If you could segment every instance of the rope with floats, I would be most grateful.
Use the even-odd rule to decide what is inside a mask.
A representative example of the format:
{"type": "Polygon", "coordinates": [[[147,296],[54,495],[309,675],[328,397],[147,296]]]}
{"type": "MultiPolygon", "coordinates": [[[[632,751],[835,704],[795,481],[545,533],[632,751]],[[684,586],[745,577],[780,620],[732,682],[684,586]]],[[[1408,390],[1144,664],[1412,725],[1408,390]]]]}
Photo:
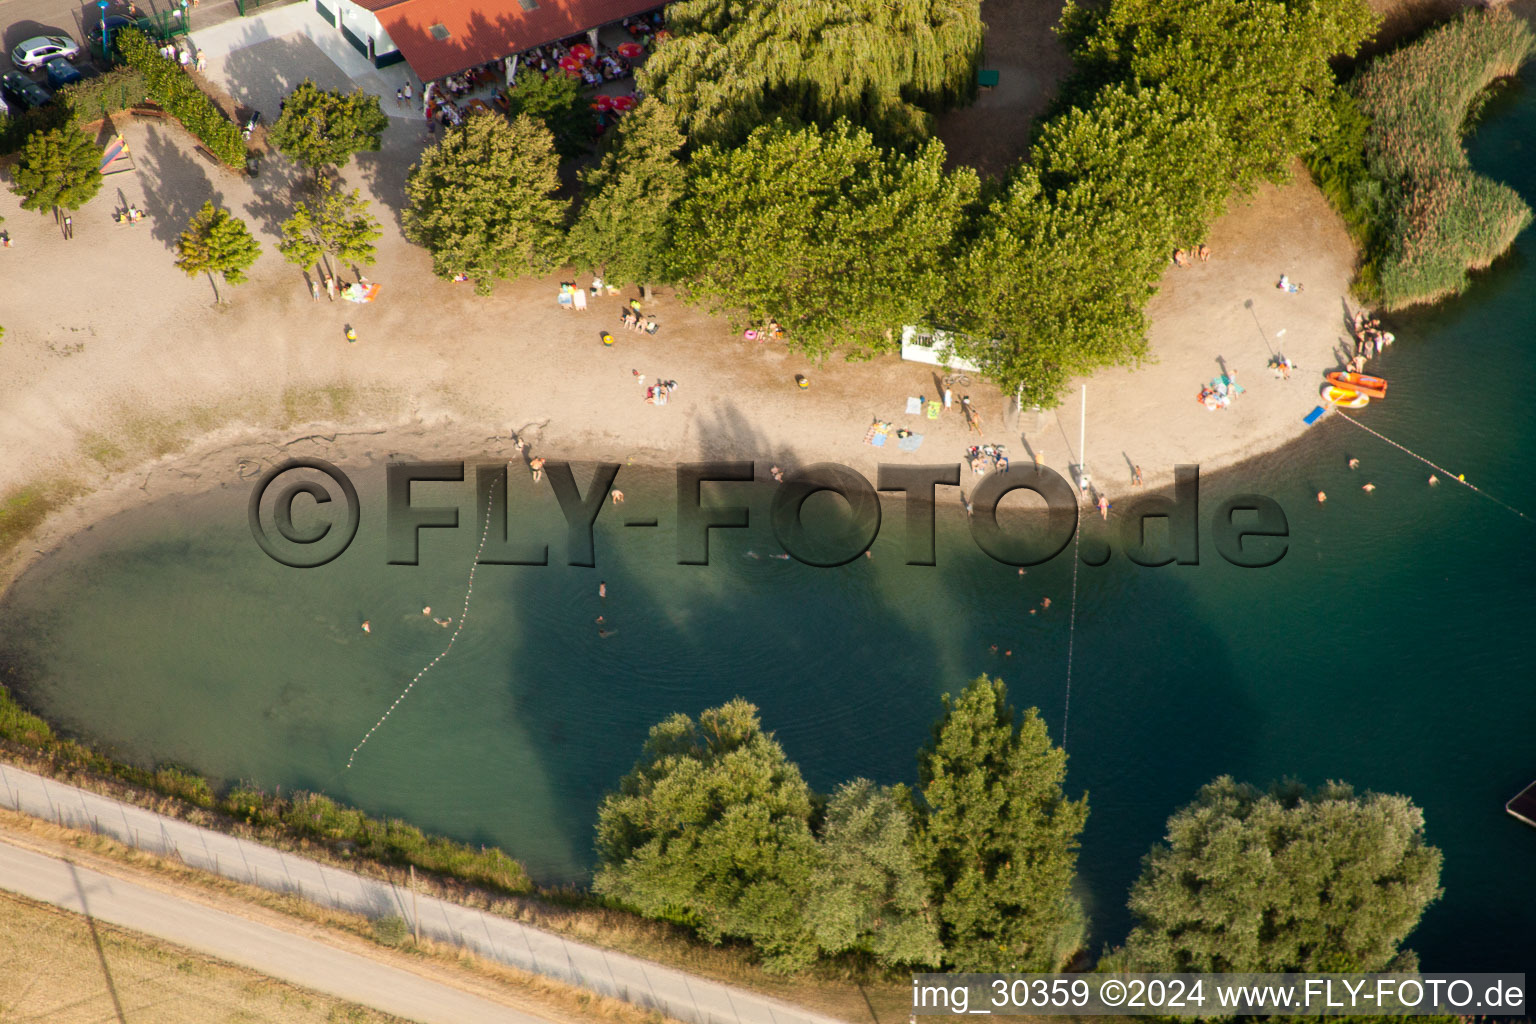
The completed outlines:
{"type": "Polygon", "coordinates": [[[1448,479],[1460,484],[1528,521],[1536,522],[1536,518],[1485,491],[1465,480],[1463,475],[1453,473],[1395,441],[1378,432],[1351,416],[1341,414],[1341,418],[1366,431],[1386,443],[1400,450],[1442,474],[1448,479]]]}
{"type": "Polygon", "coordinates": [[[444,649],[417,673],[395,700],[352,750],[346,762],[346,770],[351,768],[359,752],[396,709],[408,696],[419,681],[444,658],[448,655],[463,629],[469,611],[475,577],[487,538],[494,504],[494,493],[497,480],[493,479],[488,496],[485,519],[479,544],[469,572],[467,589],[458,623],[444,649]]]}

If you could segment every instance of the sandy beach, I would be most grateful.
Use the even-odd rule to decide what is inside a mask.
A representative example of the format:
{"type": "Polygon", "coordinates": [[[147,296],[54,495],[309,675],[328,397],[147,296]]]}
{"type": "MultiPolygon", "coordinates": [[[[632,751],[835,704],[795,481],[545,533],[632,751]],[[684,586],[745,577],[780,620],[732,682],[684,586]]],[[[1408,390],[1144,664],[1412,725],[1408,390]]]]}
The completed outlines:
{"type": "MultiPolygon", "coordinates": [[[[319,454],[341,463],[390,455],[503,456],[521,435],[542,455],[659,465],[705,457],[753,458],[767,468],[834,460],[873,476],[878,462],[957,463],[975,438],[956,409],[935,420],[904,414],[909,396],[940,397],[935,369],[889,356],[869,362],[812,364],[779,345],[749,341],[725,320],[704,315],[664,289],[646,308],[662,325],[654,337],[619,330],[618,310],[635,292],[598,297],[584,313],[565,311],[555,299],[561,276],[502,283],[489,299],[430,275],[428,254],[402,240],[398,216],[407,169],[426,141],[420,121],[393,116],[382,153],[361,154],[343,176],[375,200],[384,231],[377,265],[364,271],[383,290],[374,304],[312,300],[306,280],[274,250],[295,173],[279,158],[268,159],[255,180],[229,173],[196,154],[188,136],[173,124],[123,118],[116,126],[130,145],[136,169],[108,177],[99,197],[74,215],[74,239],[66,241],[51,216],[22,211],[9,188],[0,194],[0,213],[13,240],[0,281],[0,499],[34,488],[73,496],[0,563],[5,579],[74,530],[136,502],[180,491],[232,485],[291,454],[319,454]],[[265,247],[248,284],[219,287],[225,303],[217,306],[207,278],[188,278],[173,265],[173,244],[189,217],[209,198],[244,216],[265,247]],[[876,418],[925,435],[915,454],[864,445],[865,430],[876,418]],[[680,384],[668,406],[645,405],[642,382],[662,378],[680,384]],[[112,213],[129,202],[148,213],[147,222],[120,226],[112,213]],[[616,345],[600,344],[603,330],[615,331],[616,345]]],[[[1137,464],[1150,488],[1171,479],[1175,464],[1196,463],[1208,473],[1288,442],[1303,432],[1324,372],[1339,366],[1356,252],[1341,222],[1298,165],[1292,183],[1233,200],[1210,234],[1211,261],[1168,270],[1150,310],[1152,359],[1139,368],[1104,371],[1088,380],[1087,458],[1096,486],[1113,496],[1128,489],[1137,464]],[[1227,409],[1211,412],[1195,401],[1203,383],[1233,370],[1247,391],[1227,409]],[[1282,352],[1300,368],[1287,381],[1272,375],[1266,363],[1282,352]],[[1305,287],[1299,295],[1275,289],[1282,272],[1305,287]]],[[[236,51],[208,70],[244,102],[275,114],[279,96],[306,74],[330,88],[349,84],[308,39],[290,36],[236,51]]],[[[983,441],[1005,444],[1016,464],[1034,455],[1063,474],[1079,461],[1077,387],[1056,410],[1009,415],[1004,397],[980,379],[966,389],[982,414],[983,441]]],[[[1044,108],[1043,87],[1034,82],[1011,100],[1029,117],[1044,108]]]]}

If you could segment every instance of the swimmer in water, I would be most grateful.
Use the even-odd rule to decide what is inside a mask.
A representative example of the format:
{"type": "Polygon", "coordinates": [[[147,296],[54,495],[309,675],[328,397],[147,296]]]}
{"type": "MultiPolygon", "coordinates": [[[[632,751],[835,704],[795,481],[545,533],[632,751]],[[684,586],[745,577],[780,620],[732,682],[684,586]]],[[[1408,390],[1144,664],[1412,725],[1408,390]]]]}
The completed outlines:
{"type": "Polygon", "coordinates": [[[599,637],[605,639],[615,635],[616,631],[611,631],[604,629],[600,629],[598,633],[599,637]]]}
{"type": "Polygon", "coordinates": [[[990,645],[991,653],[996,653],[998,649],[998,645],[994,644],[990,645]]]}
{"type": "Polygon", "coordinates": [[[621,504],[625,501],[624,493],[620,490],[614,489],[611,494],[612,503],[615,505],[621,504]]]}
{"type": "Polygon", "coordinates": [[[1317,499],[1318,503],[1324,503],[1327,499],[1326,493],[1320,490],[1317,494],[1317,499]]]}
{"type": "Polygon", "coordinates": [[[1359,462],[1358,458],[1350,458],[1348,461],[1348,467],[1353,470],[1359,468],[1359,462]]]}
{"type": "Polygon", "coordinates": [[[600,615],[595,618],[595,623],[601,625],[605,623],[605,616],[600,615]]]}
{"type": "Polygon", "coordinates": [[[1428,479],[1428,484],[1431,486],[1436,486],[1439,482],[1438,478],[1435,474],[1431,474],[1428,479]]]}
{"type": "Polygon", "coordinates": [[[864,557],[868,559],[872,559],[872,552],[867,549],[864,553],[864,557]]]}
{"type": "Polygon", "coordinates": [[[1051,599],[1047,597],[1042,599],[1042,608],[1048,609],[1051,605],[1051,599]]]}
{"type": "Polygon", "coordinates": [[[441,619],[434,618],[433,621],[441,627],[447,628],[453,623],[451,618],[441,619]]]}
{"type": "Polygon", "coordinates": [[[1367,492],[1371,492],[1375,490],[1375,484],[1367,482],[1361,489],[1367,492]]]}
{"type": "Polygon", "coordinates": [[[366,620],[361,624],[362,631],[366,633],[371,633],[371,625],[370,621],[366,620]]]}
{"type": "Polygon", "coordinates": [[[430,606],[426,606],[422,608],[422,613],[424,617],[431,617],[431,612],[432,610],[430,606]]]}
{"type": "Polygon", "coordinates": [[[1027,574],[1024,568],[1019,568],[1017,574],[1021,577],[1027,574]]]}
{"type": "Polygon", "coordinates": [[[606,597],[606,582],[600,582],[599,587],[599,597],[605,599],[606,597]]]}
{"type": "Polygon", "coordinates": [[[744,557],[760,560],[761,556],[755,552],[750,550],[744,553],[744,557]]]}
{"type": "Polygon", "coordinates": [[[772,558],[782,560],[788,560],[791,556],[787,554],[775,554],[770,556],[772,558]]]}

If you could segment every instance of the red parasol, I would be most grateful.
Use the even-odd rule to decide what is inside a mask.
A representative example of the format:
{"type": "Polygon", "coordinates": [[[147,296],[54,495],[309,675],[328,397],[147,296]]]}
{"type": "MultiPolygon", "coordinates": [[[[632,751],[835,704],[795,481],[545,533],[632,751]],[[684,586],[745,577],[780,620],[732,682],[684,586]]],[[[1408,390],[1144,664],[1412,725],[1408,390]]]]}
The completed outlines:
{"type": "Polygon", "coordinates": [[[599,111],[608,111],[614,109],[614,98],[606,94],[599,94],[592,104],[592,108],[599,111]]]}
{"type": "Polygon", "coordinates": [[[587,44],[579,44],[571,48],[570,54],[582,61],[590,60],[595,55],[595,51],[587,44]]]}
{"type": "Polygon", "coordinates": [[[622,56],[626,58],[637,58],[644,52],[644,48],[640,44],[633,42],[624,42],[617,48],[617,52],[622,56]]]}
{"type": "Polygon", "coordinates": [[[568,55],[560,59],[559,64],[561,68],[569,72],[576,71],[581,67],[581,61],[573,55],[568,55]]]}
{"type": "Polygon", "coordinates": [[[613,99],[612,103],[613,109],[622,112],[627,112],[634,108],[636,101],[633,95],[623,95],[613,99]]]}

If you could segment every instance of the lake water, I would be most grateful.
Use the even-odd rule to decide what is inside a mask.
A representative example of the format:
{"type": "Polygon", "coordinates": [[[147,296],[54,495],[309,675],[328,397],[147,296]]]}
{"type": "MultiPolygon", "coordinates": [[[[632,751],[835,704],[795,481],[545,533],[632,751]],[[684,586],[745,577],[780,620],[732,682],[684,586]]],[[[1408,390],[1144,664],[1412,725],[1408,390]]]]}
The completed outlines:
{"type": "MultiPolygon", "coordinates": [[[[902,518],[889,509],[871,559],[828,570],[765,557],[779,551],[768,527],[769,488],[753,491],[753,530],[716,532],[710,566],[677,566],[671,474],[624,469],[625,517],[659,516],[658,530],[625,529],[612,508],[598,522],[596,569],[568,568],[554,504],[514,478],[515,534],[550,539],[551,567],[481,566],[466,629],[346,769],[348,753],[452,634],[420,613],[458,618],[483,516],[467,483],[418,485],[417,504],[462,504],[461,529],[424,532],[419,567],[386,565],[381,468],[358,472],[363,524],[348,553],[319,570],[285,569],[259,552],[246,523],[247,480],[192,500],[162,501],[101,524],[31,570],[0,603],[4,675],[40,713],[131,758],[182,762],[219,779],[325,790],[346,801],[469,841],[501,844],[544,881],[583,881],[589,871],[596,803],[631,765],[652,722],[742,695],[755,703],[812,785],[824,791],[855,775],[909,783],[942,695],[984,671],[1005,678],[1018,705],[1038,705],[1059,738],[1067,711],[1066,669],[1072,561],[1069,553],[1022,576],[978,552],[954,505],[941,517],[936,568],[903,566],[902,518]]],[[[1428,468],[1333,416],[1285,450],[1203,483],[1203,516],[1228,492],[1269,494],[1286,510],[1293,538],[1279,565],[1250,571],[1220,561],[1203,521],[1201,564],[1147,569],[1121,558],[1080,570],[1069,729],[1070,791],[1091,793],[1080,871],[1096,948],[1124,938],[1126,891],[1169,814],[1220,773],[1263,785],[1282,776],[1407,794],[1425,809],[1430,839],[1445,851],[1444,895],[1409,942],[1432,969],[1525,970],[1536,957],[1536,832],[1504,814],[1502,803],[1535,777],[1536,525],[1453,483],[1427,487],[1428,468]]],[[[1377,364],[1393,381],[1393,400],[1365,409],[1360,420],[1524,510],[1536,510],[1533,342],[1536,338],[1536,242],[1531,233],[1464,298],[1393,322],[1401,341],[1377,364]]],[[[1475,163],[1536,201],[1536,89],[1505,94],[1472,144],[1475,163]]],[[[714,501],[740,500],[729,484],[714,501]]]]}

